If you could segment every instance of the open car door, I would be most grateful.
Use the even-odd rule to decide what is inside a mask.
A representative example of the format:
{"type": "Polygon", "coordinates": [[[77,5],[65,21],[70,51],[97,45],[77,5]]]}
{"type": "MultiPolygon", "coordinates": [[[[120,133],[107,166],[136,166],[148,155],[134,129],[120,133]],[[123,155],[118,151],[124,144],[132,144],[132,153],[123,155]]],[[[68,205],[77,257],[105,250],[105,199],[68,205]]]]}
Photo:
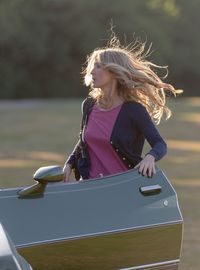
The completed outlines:
{"type": "Polygon", "coordinates": [[[137,171],[133,170],[99,179],[82,181],[68,184],[62,183],[45,185],[51,180],[51,172],[45,178],[45,167],[42,173],[43,177],[37,179],[44,187],[38,192],[26,192],[28,188],[8,189],[0,191],[0,221],[4,224],[20,254],[29,261],[33,268],[37,270],[50,270],[83,269],[87,270],[118,269],[148,269],[177,270],[179,265],[182,239],[183,219],[179,207],[176,192],[163,172],[158,168],[155,176],[150,179],[139,175],[137,171]]]}

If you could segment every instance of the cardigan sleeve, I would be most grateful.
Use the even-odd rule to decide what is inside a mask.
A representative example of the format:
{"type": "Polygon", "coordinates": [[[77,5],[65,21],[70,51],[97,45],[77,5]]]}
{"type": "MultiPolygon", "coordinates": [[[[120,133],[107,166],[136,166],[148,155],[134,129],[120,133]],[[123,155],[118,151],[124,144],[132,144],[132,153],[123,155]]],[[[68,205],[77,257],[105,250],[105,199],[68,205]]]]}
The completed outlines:
{"type": "Polygon", "coordinates": [[[143,135],[150,145],[151,147],[150,151],[147,154],[154,156],[156,161],[160,160],[167,152],[167,145],[165,141],[164,141],[152,120],[150,116],[145,107],[140,104],[138,104],[137,108],[137,112],[135,115],[136,125],[138,129],[143,135]]]}
{"type": "Polygon", "coordinates": [[[72,152],[67,159],[65,163],[66,164],[70,164],[71,168],[73,169],[75,167],[76,153],[76,152],[80,145],[80,140],[78,140],[78,141],[74,148],[72,152]]]}

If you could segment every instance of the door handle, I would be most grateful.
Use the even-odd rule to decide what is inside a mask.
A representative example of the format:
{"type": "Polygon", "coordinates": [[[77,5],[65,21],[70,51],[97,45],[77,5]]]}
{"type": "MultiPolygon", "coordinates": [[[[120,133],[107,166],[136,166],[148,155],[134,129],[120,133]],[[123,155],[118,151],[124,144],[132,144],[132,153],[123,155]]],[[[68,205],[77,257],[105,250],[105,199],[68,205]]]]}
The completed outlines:
{"type": "Polygon", "coordinates": [[[147,196],[159,194],[162,190],[162,187],[160,185],[156,184],[155,185],[151,185],[139,187],[141,188],[139,189],[142,195],[147,196]]]}

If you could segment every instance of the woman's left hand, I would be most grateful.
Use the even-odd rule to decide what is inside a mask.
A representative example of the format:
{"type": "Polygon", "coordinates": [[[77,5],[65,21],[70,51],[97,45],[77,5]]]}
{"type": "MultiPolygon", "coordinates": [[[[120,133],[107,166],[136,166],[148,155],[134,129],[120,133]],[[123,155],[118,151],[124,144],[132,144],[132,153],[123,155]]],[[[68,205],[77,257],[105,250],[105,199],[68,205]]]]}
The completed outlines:
{"type": "Polygon", "coordinates": [[[156,172],[155,165],[155,160],[154,156],[153,156],[149,154],[147,154],[140,163],[135,166],[135,168],[138,168],[139,173],[143,175],[144,176],[152,177],[156,172]]]}

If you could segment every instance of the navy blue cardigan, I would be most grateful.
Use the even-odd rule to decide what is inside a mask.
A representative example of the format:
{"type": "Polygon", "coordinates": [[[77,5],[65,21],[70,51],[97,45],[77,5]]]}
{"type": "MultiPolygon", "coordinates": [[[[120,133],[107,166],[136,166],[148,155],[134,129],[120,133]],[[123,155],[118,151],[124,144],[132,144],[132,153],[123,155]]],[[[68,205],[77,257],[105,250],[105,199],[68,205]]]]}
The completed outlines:
{"type": "MultiPolygon", "coordinates": [[[[147,154],[154,156],[156,161],[160,160],[167,152],[167,146],[151,119],[151,118],[145,107],[139,103],[135,102],[125,102],[122,106],[115,123],[112,132],[110,140],[111,145],[127,168],[128,169],[134,168],[142,159],[141,157],[145,139],[147,140],[151,147],[151,150],[147,154]]],[[[80,142],[78,143],[66,162],[67,163],[71,164],[72,168],[74,167],[75,157],[75,152],[80,142]]],[[[82,108],[88,103],[87,99],[83,101],[82,108]]]]}

